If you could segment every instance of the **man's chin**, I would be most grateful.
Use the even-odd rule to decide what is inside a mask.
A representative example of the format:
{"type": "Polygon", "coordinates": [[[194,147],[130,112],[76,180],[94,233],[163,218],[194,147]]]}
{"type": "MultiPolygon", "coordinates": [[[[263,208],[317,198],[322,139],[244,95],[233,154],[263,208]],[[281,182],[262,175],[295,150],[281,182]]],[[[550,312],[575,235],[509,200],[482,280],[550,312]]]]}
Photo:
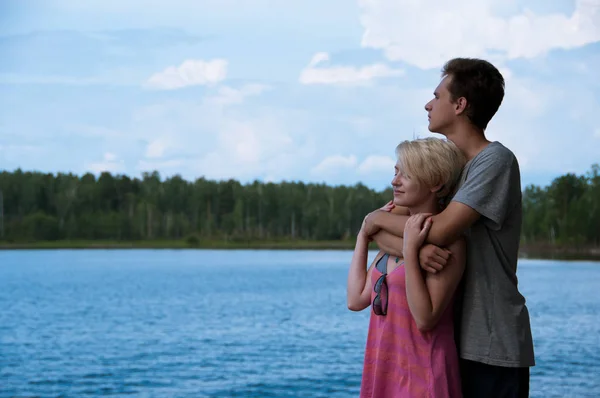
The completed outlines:
{"type": "Polygon", "coordinates": [[[446,135],[440,132],[440,128],[441,127],[430,124],[428,125],[428,129],[431,133],[444,135],[444,136],[446,135]]]}

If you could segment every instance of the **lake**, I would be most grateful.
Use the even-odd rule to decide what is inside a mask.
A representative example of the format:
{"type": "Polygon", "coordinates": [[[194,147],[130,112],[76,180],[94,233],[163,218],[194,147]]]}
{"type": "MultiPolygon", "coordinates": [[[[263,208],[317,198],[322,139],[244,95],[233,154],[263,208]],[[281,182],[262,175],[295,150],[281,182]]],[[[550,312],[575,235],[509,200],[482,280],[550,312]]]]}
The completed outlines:
{"type": "MultiPolygon", "coordinates": [[[[354,313],[347,310],[345,297],[347,272],[351,251],[222,251],[200,250],[37,250],[31,251],[0,251],[0,396],[79,397],[104,395],[150,397],[349,397],[358,396],[369,312],[354,313]]],[[[527,298],[532,321],[537,365],[531,372],[531,397],[598,397],[600,393],[600,263],[544,260],[520,260],[518,276],[521,290],[527,298]]]]}

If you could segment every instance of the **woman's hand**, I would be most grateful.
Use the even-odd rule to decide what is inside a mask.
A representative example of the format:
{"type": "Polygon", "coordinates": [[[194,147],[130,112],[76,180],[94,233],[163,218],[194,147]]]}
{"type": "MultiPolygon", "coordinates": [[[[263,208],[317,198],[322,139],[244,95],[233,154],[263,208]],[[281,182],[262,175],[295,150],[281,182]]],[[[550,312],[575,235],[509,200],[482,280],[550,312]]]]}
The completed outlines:
{"type": "Polygon", "coordinates": [[[405,256],[408,251],[416,251],[422,246],[427,236],[432,224],[431,215],[433,214],[424,213],[420,213],[410,217],[406,223],[404,233],[404,250],[405,256]]]}

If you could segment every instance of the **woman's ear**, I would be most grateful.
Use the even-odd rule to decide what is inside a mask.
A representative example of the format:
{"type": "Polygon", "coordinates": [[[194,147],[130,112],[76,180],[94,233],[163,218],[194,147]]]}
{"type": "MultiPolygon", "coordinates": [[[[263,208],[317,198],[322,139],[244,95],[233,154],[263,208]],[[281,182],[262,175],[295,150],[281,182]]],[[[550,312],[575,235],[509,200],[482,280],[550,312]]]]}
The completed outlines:
{"type": "Polygon", "coordinates": [[[435,193],[439,192],[444,188],[444,184],[441,184],[437,185],[431,188],[431,192],[435,193]]]}

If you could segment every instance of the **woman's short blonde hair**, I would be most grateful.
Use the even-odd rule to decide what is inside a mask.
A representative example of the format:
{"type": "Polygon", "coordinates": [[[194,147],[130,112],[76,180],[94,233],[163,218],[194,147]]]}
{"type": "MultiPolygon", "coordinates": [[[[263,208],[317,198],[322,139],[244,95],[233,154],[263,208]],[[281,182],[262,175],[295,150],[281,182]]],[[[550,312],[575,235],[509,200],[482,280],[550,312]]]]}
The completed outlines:
{"type": "Polygon", "coordinates": [[[431,188],[440,185],[441,187],[437,194],[438,198],[444,198],[453,192],[461,173],[462,169],[466,162],[465,157],[455,144],[448,140],[430,137],[430,138],[417,139],[410,141],[404,141],[399,144],[396,149],[396,153],[400,170],[408,177],[417,181],[431,188]]]}

